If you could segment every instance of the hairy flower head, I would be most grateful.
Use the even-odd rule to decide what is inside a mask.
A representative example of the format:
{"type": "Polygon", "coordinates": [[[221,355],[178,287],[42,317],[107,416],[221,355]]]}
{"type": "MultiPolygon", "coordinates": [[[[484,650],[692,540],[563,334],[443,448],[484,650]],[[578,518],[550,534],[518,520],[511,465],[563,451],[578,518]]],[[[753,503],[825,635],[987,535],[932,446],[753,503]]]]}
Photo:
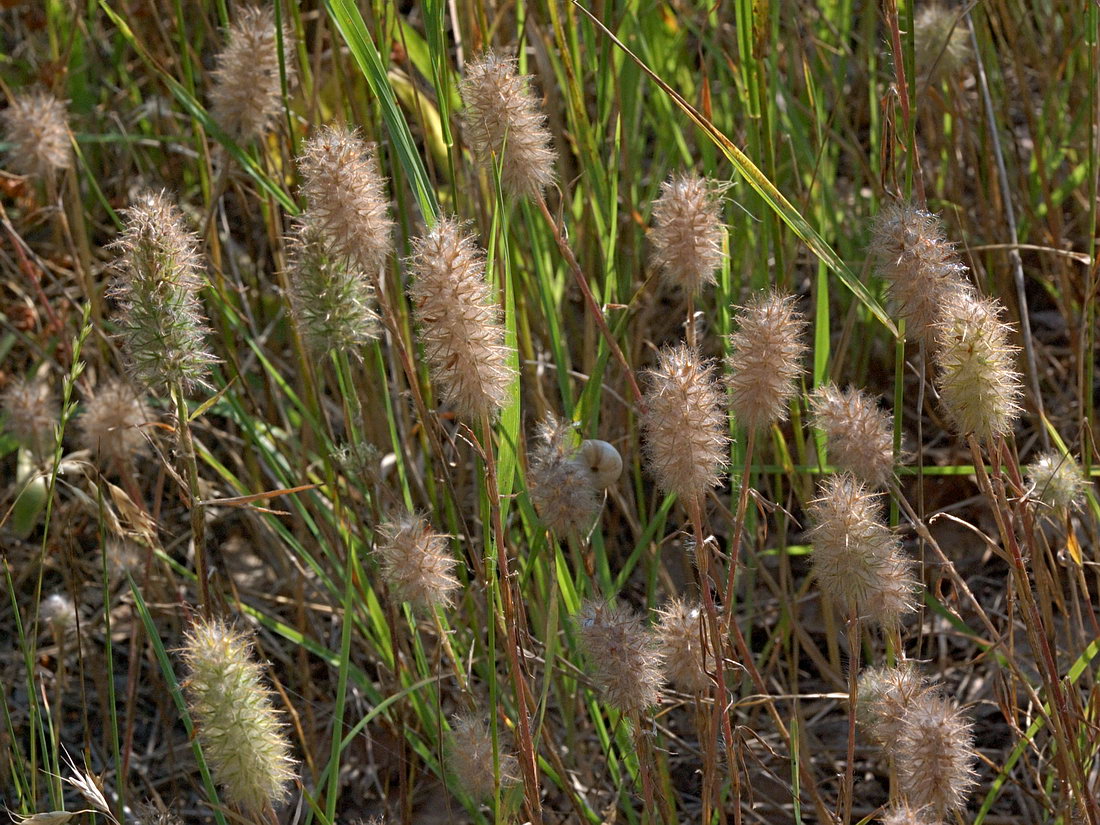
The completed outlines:
{"type": "Polygon", "coordinates": [[[419,336],[435,382],[440,385],[444,398],[455,407],[461,416],[476,421],[482,416],[492,416],[505,405],[514,374],[507,362],[508,349],[505,345],[500,306],[486,280],[484,255],[472,235],[465,234],[455,218],[443,218],[424,236],[415,241],[411,266],[414,280],[408,290],[419,327],[419,336]]]}
{"type": "Polygon", "coordinates": [[[898,738],[896,761],[899,790],[912,808],[921,809],[940,817],[962,808],[976,781],[971,723],[954,702],[929,691],[914,698],[906,709],[898,738]]]}
{"type": "Polygon", "coordinates": [[[285,801],[289,795],[288,785],[296,775],[288,741],[262,676],[263,667],[253,659],[251,646],[245,635],[219,619],[199,619],[187,633],[181,657],[189,674],[184,685],[199,741],[214,778],[223,789],[227,800],[247,812],[259,812],[285,801]]]}
{"type": "Polygon", "coordinates": [[[965,278],[966,268],[958,258],[953,244],[948,242],[940,219],[935,215],[908,203],[896,203],[885,206],[874,221],[870,251],[876,265],[876,273],[887,282],[889,295],[897,311],[906,322],[906,334],[931,346],[934,340],[940,308],[950,298],[958,294],[969,294],[972,290],[965,278]]]}
{"type": "Polygon", "coordinates": [[[688,506],[701,500],[710,489],[722,483],[728,443],[727,422],[718,385],[715,379],[713,363],[701,358],[696,350],[685,344],[662,349],[658,354],[657,367],[647,372],[648,384],[645,400],[646,410],[643,416],[644,444],[650,470],[662,491],[676,495],[688,506]]]}
{"type": "Polygon", "coordinates": [[[550,416],[539,425],[539,443],[532,451],[528,476],[530,497],[540,518],[549,529],[562,537],[571,534],[584,535],[590,529],[599,513],[602,501],[591,471],[582,458],[580,451],[574,444],[571,424],[550,416]]]}
{"type": "Polygon", "coordinates": [[[197,252],[197,238],[185,228],[181,213],[165,194],[149,192],[143,195],[125,212],[126,224],[123,232],[113,245],[118,255],[114,265],[119,277],[110,294],[120,302],[118,321],[128,362],[137,378],[152,389],[179,385],[186,389],[206,385],[210,366],[216,360],[204,348],[205,325],[198,293],[203,284],[197,252]]]}
{"type": "Polygon", "coordinates": [[[48,382],[42,373],[33,378],[15,378],[5,389],[0,397],[0,406],[5,418],[4,426],[21,444],[39,458],[45,457],[54,447],[55,431],[60,417],[58,405],[48,382]]]}
{"type": "Polygon", "coordinates": [[[8,164],[17,173],[43,179],[50,179],[72,166],[72,150],[65,103],[46,91],[32,91],[12,98],[8,107],[0,116],[3,120],[5,140],[11,144],[8,153],[8,164]]]}
{"type": "Polygon", "coordinates": [[[308,346],[315,352],[322,353],[333,350],[357,354],[362,347],[381,336],[379,318],[374,309],[374,288],[372,278],[354,260],[334,253],[317,226],[306,222],[299,224],[291,238],[290,246],[288,280],[291,309],[308,346]]]}
{"type": "Polygon", "coordinates": [[[716,283],[715,272],[721,266],[723,254],[722,250],[726,229],[721,218],[721,184],[705,178],[683,173],[671,177],[662,184],[660,197],[653,203],[652,226],[649,233],[651,266],[661,272],[668,284],[681,287],[690,294],[698,293],[705,287],[716,283]]]}
{"type": "Polygon", "coordinates": [[[365,143],[354,130],[329,125],[307,140],[298,159],[302,177],[301,191],[309,205],[301,220],[316,228],[334,256],[346,260],[372,277],[376,277],[392,251],[393,222],[389,215],[389,202],[386,192],[386,182],[381,173],[373,147],[365,143]]]}
{"type": "Polygon", "coordinates": [[[918,76],[926,81],[935,83],[944,78],[955,76],[964,68],[972,55],[965,18],[957,10],[948,8],[938,2],[933,2],[921,4],[914,17],[915,61],[918,76]]]}
{"type": "Polygon", "coordinates": [[[937,326],[934,359],[937,368],[936,383],[942,407],[957,434],[964,436],[972,433],[983,442],[1008,435],[1020,413],[1019,401],[1022,391],[1020,376],[1014,369],[1016,347],[1009,342],[1009,327],[1000,320],[1000,306],[995,300],[978,297],[970,293],[959,293],[943,305],[937,326]]]}
{"type": "Polygon", "coordinates": [[[911,563],[903,554],[899,538],[882,522],[880,505],[853,476],[847,473],[827,478],[821,485],[820,497],[811,503],[809,509],[812,524],[813,560],[815,574],[822,591],[845,608],[867,616],[886,628],[897,624],[902,614],[912,611],[915,584],[911,576],[911,563]]]}
{"type": "Polygon", "coordinates": [[[892,760],[895,756],[905,713],[914,700],[929,690],[928,684],[911,662],[902,662],[894,667],[868,668],[859,675],[857,691],[858,698],[857,711],[858,718],[872,739],[883,747],[892,760]]]}
{"type": "Polygon", "coordinates": [[[490,726],[480,714],[464,713],[453,717],[447,739],[448,766],[460,789],[471,798],[481,800],[494,794],[496,783],[494,777],[498,776],[502,787],[514,786],[519,780],[519,765],[515,756],[504,745],[498,732],[497,748],[494,750],[490,726]]]}
{"type": "MultiPolygon", "coordinates": [[[[272,8],[257,6],[242,6],[228,30],[224,47],[217,55],[210,98],[215,119],[230,136],[238,140],[250,140],[261,136],[270,130],[283,109],[278,36],[272,8]]],[[[290,59],[293,34],[285,26],[282,33],[284,52],[283,64],[288,86],[293,81],[293,67],[290,59]]]]}
{"type": "Polygon", "coordinates": [[[1073,510],[1081,507],[1088,487],[1088,482],[1074,458],[1069,455],[1064,455],[1056,450],[1049,450],[1036,457],[1026,468],[1027,475],[1039,500],[1048,506],[1060,510],[1073,510]]]}
{"type": "Polygon", "coordinates": [[[124,380],[114,379],[100,384],[86,403],[84,413],[79,419],[82,445],[92,453],[102,458],[107,464],[116,463],[121,466],[129,462],[148,445],[141,428],[154,420],[153,412],[132,386],[124,380]]]}
{"type": "Polygon", "coordinates": [[[644,626],[640,617],[632,609],[597,601],[588,601],[583,605],[577,620],[577,628],[582,648],[589,663],[593,681],[607,703],[625,713],[641,713],[660,701],[661,657],[653,636],[644,626]]]}
{"type": "Polygon", "coordinates": [[[375,552],[379,559],[383,577],[396,599],[424,607],[445,606],[451,604],[452,594],[460,585],[453,572],[456,563],[448,545],[447,536],[435,533],[426,519],[420,515],[407,514],[378,525],[375,552]]]}
{"type": "Polygon", "coordinates": [[[736,312],[737,330],[730,337],[731,349],[729,368],[730,405],[737,423],[749,430],[760,430],[786,418],[788,405],[797,391],[798,379],[803,370],[802,362],[806,349],[803,334],[805,323],[797,309],[795,297],[768,291],[757,295],[736,312]]]}
{"type": "Polygon", "coordinates": [[[554,181],[554,164],[556,159],[545,117],[530,89],[530,77],[517,74],[517,61],[498,55],[490,50],[467,64],[459,87],[465,106],[463,114],[465,138],[482,164],[489,165],[499,158],[502,188],[516,197],[535,197],[554,181]]]}
{"type": "Polygon", "coordinates": [[[840,390],[831,383],[818,387],[811,399],[814,426],[824,431],[830,461],[843,469],[851,471],[857,478],[875,487],[885,487],[893,472],[893,430],[891,417],[877,405],[870,395],[858,389],[840,390]]]}
{"type": "Polygon", "coordinates": [[[657,611],[660,619],[655,629],[667,681],[679,690],[695,694],[707,693],[713,683],[707,671],[714,668],[713,656],[708,654],[704,663],[704,616],[700,604],[673,598],[657,611]]]}

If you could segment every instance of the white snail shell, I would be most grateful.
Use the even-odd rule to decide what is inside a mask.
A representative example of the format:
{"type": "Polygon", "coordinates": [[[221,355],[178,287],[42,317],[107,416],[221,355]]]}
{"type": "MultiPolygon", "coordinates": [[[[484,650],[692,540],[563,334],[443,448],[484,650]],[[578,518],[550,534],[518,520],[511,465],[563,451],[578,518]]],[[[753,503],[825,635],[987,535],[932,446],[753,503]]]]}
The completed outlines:
{"type": "Polygon", "coordinates": [[[595,486],[600,489],[606,489],[614,485],[621,475],[623,466],[621,455],[616,448],[606,441],[593,439],[582,441],[579,453],[581,460],[590,473],[595,486]]]}

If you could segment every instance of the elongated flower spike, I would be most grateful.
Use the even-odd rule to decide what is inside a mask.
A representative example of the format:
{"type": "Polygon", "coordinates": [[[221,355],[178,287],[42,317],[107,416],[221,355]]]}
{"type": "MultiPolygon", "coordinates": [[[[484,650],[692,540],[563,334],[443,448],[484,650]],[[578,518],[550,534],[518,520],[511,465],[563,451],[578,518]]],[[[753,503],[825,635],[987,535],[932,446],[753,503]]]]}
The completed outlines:
{"type": "Polygon", "coordinates": [[[737,422],[748,430],[762,430],[786,418],[788,405],[796,393],[806,347],[803,337],[805,323],[797,309],[795,297],[770,291],[759,294],[737,311],[735,319],[737,329],[730,337],[731,349],[729,368],[730,407],[737,422]]]}
{"type": "Polygon", "coordinates": [[[899,788],[912,809],[923,809],[936,816],[943,817],[963,807],[975,783],[972,723],[959,709],[955,702],[931,692],[916,697],[906,710],[898,739],[896,759],[899,788]]]}
{"type": "Polygon", "coordinates": [[[448,766],[457,781],[459,788],[472,798],[481,800],[490,796],[495,792],[494,772],[499,775],[501,787],[506,787],[517,784],[519,780],[519,764],[514,754],[506,748],[498,735],[498,746],[494,752],[490,727],[483,717],[475,713],[465,713],[454,716],[447,739],[449,761],[448,766]]]}
{"type": "Polygon", "coordinates": [[[814,425],[825,433],[830,462],[853,473],[859,479],[875,487],[885,487],[893,473],[893,428],[890,416],[878,406],[870,395],[858,389],[840,390],[833,384],[826,384],[816,390],[811,399],[814,425]]]}
{"type": "Polygon", "coordinates": [[[529,473],[529,494],[537,512],[545,525],[558,536],[584,535],[592,526],[601,508],[600,488],[594,483],[593,474],[574,445],[571,425],[550,416],[539,427],[539,443],[532,449],[529,473]]]}
{"type": "Polygon", "coordinates": [[[501,184],[505,191],[517,197],[535,197],[554,181],[554,164],[556,159],[545,117],[530,89],[530,77],[517,74],[517,60],[501,56],[490,50],[466,65],[464,77],[460,83],[460,90],[465,106],[463,117],[466,139],[481,163],[487,165],[493,163],[494,156],[500,158],[501,184]]]}
{"type": "Polygon", "coordinates": [[[505,405],[514,373],[508,364],[500,307],[485,277],[485,257],[472,235],[463,232],[461,224],[455,218],[443,218],[424,236],[414,241],[411,262],[413,281],[408,290],[419,327],[419,336],[435,382],[440,385],[444,397],[466,419],[476,421],[483,416],[493,416],[505,405]]]}
{"type": "Polygon", "coordinates": [[[641,617],[628,608],[590,600],[584,604],[577,619],[579,638],[589,664],[594,682],[607,703],[625,713],[641,713],[660,701],[661,656],[654,637],[643,625],[641,617]]]}
{"type": "Polygon", "coordinates": [[[665,675],[669,683],[678,689],[689,693],[700,694],[706,693],[713,683],[707,671],[714,668],[713,657],[708,655],[705,663],[703,637],[704,615],[701,605],[674,598],[669,600],[658,612],[660,621],[655,630],[659,645],[665,675]]]}
{"type": "Polygon", "coordinates": [[[447,536],[435,533],[426,519],[421,516],[408,514],[382,524],[377,528],[378,540],[375,551],[379,558],[383,576],[396,598],[423,607],[446,606],[451,603],[452,595],[460,585],[453,572],[456,562],[448,547],[447,536]]]}
{"type": "Polygon", "coordinates": [[[289,797],[289,785],[296,775],[288,741],[283,733],[282,724],[271,702],[271,692],[263,682],[261,665],[254,660],[250,644],[245,635],[218,619],[198,621],[187,633],[182,655],[188,674],[185,686],[191,715],[195,719],[198,738],[215,780],[224,790],[226,800],[246,811],[256,813],[283,802],[289,797]]]}
{"type": "Polygon", "coordinates": [[[672,176],[662,184],[660,197],[653,203],[653,224],[649,233],[651,266],[661,272],[666,282],[691,294],[699,293],[705,287],[716,283],[715,273],[721,266],[726,228],[721,219],[721,185],[714,181],[684,173],[672,176]]]}

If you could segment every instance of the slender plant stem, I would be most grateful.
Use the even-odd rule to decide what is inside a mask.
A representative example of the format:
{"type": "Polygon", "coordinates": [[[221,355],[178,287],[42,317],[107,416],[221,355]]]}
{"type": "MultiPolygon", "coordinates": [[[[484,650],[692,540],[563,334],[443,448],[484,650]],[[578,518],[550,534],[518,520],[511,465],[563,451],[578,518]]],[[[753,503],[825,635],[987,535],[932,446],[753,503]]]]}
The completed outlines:
{"type": "Polygon", "coordinates": [[[208,573],[205,549],[205,523],[200,491],[197,462],[190,425],[188,408],[181,386],[177,384],[170,389],[175,406],[177,418],[177,437],[188,486],[190,521],[201,610],[204,618],[209,619],[214,614],[208,587],[208,573]]]}

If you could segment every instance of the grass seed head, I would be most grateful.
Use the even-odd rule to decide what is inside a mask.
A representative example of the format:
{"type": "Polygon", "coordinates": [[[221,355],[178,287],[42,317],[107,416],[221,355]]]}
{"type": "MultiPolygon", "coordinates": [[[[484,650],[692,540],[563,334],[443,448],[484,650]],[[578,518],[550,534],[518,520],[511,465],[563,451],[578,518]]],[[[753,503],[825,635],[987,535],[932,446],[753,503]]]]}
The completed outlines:
{"type": "Polygon", "coordinates": [[[899,785],[902,795],[914,809],[925,809],[934,816],[942,817],[963,807],[975,783],[973,740],[970,722],[954,702],[930,692],[917,696],[906,709],[898,738],[898,748],[895,756],[899,785]]]}
{"type": "Polygon", "coordinates": [[[1039,500],[1049,507],[1062,511],[1075,510],[1082,506],[1089,483],[1074,458],[1069,455],[1064,455],[1056,450],[1049,450],[1036,457],[1026,468],[1026,473],[1039,500]]]}
{"type": "Polygon", "coordinates": [[[505,345],[500,307],[485,276],[485,258],[473,235],[466,234],[455,218],[443,218],[425,235],[414,242],[411,264],[414,279],[409,290],[419,328],[419,336],[434,379],[441,387],[443,396],[466,419],[477,422],[483,415],[492,417],[506,404],[514,373],[507,361],[509,350],[505,345]]]}
{"type": "Polygon", "coordinates": [[[62,635],[76,624],[77,618],[77,609],[72,599],[67,595],[60,593],[54,593],[41,600],[39,608],[39,617],[42,624],[48,626],[54,635],[62,635]]]}
{"type": "Polygon", "coordinates": [[[489,166],[495,162],[500,164],[502,186],[505,191],[519,198],[536,197],[555,180],[554,165],[556,158],[545,116],[530,89],[530,77],[517,74],[517,60],[500,56],[490,50],[466,65],[464,78],[460,81],[460,90],[465,106],[463,117],[465,138],[482,164],[489,166]]]}
{"type": "Polygon", "coordinates": [[[112,379],[100,385],[86,403],[84,412],[79,421],[82,445],[94,455],[99,456],[107,466],[114,464],[123,467],[148,445],[141,428],[154,420],[153,411],[130,383],[120,379],[112,379]]]}
{"type": "Polygon", "coordinates": [[[956,76],[963,70],[972,57],[970,41],[966,22],[957,9],[950,9],[936,2],[921,5],[914,17],[915,63],[919,78],[927,82],[936,83],[943,79],[956,76]]]}
{"type": "Polygon", "coordinates": [[[714,668],[713,656],[708,656],[704,664],[704,615],[699,603],[673,598],[657,611],[661,620],[655,629],[666,679],[674,687],[687,693],[705,694],[713,684],[706,667],[714,668]]]}
{"type": "Polygon", "coordinates": [[[371,276],[352,259],[334,252],[317,227],[306,220],[297,227],[290,240],[288,281],[291,309],[309,348],[318,354],[332,350],[357,355],[363,346],[378,338],[381,333],[378,314],[374,311],[374,288],[371,276]]]}
{"type": "Polygon", "coordinates": [[[685,173],[671,176],[662,184],[660,197],[653,203],[652,218],[653,224],[649,232],[650,250],[650,265],[661,273],[668,284],[681,287],[690,294],[697,294],[705,287],[716,283],[715,273],[722,264],[722,249],[726,228],[721,219],[721,187],[717,182],[685,173]]]}
{"type": "Polygon", "coordinates": [[[837,603],[886,627],[895,626],[903,614],[912,611],[915,584],[911,576],[911,563],[903,555],[899,538],[881,519],[881,508],[871,493],[849,473],[827,478],[821,485],[820,497],[809,505],[812,529],[814,571],[822,591],[837,603]]]}
{"type": "Polygon", "coordinates": [[[224,790],[226,799],[243,810],[255,813],[284,802],[289,796],[289,784],[296,776],[290,748],[277,713],[271,703],[271,692],[263,682],[261,665],[252,658],[251,645],[243,634],[219,619],[199,619],[187,633],[181,657],[189,674],[184,685],[199,741],[214,778],[224,790]]]}
{"type": "Polygon", "coordinates": [[[768,291],[759,294],[736,312],[737,331],[730,336],[731,352],[729,359],[730,405],[737,423],[749,430],[762,430],[786,418],[788,405],[798,389],[798,379],[803,371],[802,361],[806,351],[803,335],[805,323],[797,309],[795,297],[768,291]]]}
{"type": "Polygon", "coordinates": [[[309,205],[301,220],[316,229],[336,258],[341,258],[373,278],[382,270],[393,248],[393,222],[390,216],[385,177],[381,174],[374,148],[363,141],[355,131],[337,126],[326,126],[306,141],[298,160],[302,178],[301,191],[309,205]]]}
{"type": "Polygon", "coordinates": [[[939,825],[938,821],[926,817],[922,811],[915,811],[903,800],[885,811],[879,821],[881,825],[939,825]]]}
{"type": "Polygon", "coordinates": [[[886,487],[893,471],[893,425],[890,415],[881,410],[870,395],[858,389],[840,390],[831,383],[818,387],[811,399],[814,426],[824,431],[830,461],[843,469],[849,470],[859,479],[875,487],[886,487]]]}
{"type": "Polygon", "coordinates": [[[653,636],[644,626],[640,617],[631,609],[597,601],[588,601],[583,605],[577,620],[580,643],[590,666],[593,681],[607,703],[626,714],[639,714],[660,701],[661,655],[653,636]]]}
{"type": "Polygon", "coordinates": [[[206,385],[210,367],[215,360],[205,348],[204,338],[207,332],[198,294],[204,282],[200,273],[196,236],[185,228],[182,214],[164,193],[144,193],[125,213],[126,223],[123,233],[113,245],[117,253],[115,267],[119,276],[111,292],[120,303],[119,324],[126,356],[134,375],[153,390],[180,385],[184,390],[206,385]]]}
{"type": "Polygon", "coordinates": [[[57,401],[44,374],[31,378],[15,378],[5,389],[0,399],[0,407],[5,415],[5,428],[19,442],[39,459],[43,458],[54,448],[55,430],[60,416],[57,401]]]}
{"type": "Polygon", "coordinates": [[[1009,342],[1009,327],[1000,320],[1001,307],[995,300],[978,297],[968,292],[955,295],[943,305],[937,326],[934,360],[937,368],[936,383],[942,407],[957,434],[964,437],[972,433],[984,443],[1009,434],[1021,411],[1018,401],[1022,394],[1020,375],[1014,370],[1016,347],[1009,342]]]}
{"type": "Polygon", "coordinates": [[[10,144],[8,151],[8,164],[17,173],[46,180],[52,179],[60,172],[70,168],[73,160],[66,104],[46,91],[35,91],[13,97],[8,108],[0,116],[3,120],[5,140],[10,144]]]}
{"type": "Polygon", "coordinates": [[[519,782],[519,765],[517,759],[502,743],[502,731],[498,730],[498,748],[494,751],[490,726],[479,713],[465,713],[453,717],[447,739],[448,745],[449,768],[461,790],[473,799],[481,800],[492,796],[495,791],[495,769],[499,774],[500,783],[503,788],[514,785],[519,782]]]}
{"type": "Polygon", "coordinates": [[[874,221],[869,252],[876,263],[876,273],[887,281],[889,295],[899,315],[906,320],[906,334],[929,345],[934,343],[940,308],[952,296],[962,293],[969,294],[972,290],[965,278],[966,268],[958,258],[954,246],[947,240],[941,221],[936,215],[906,203],[886,205],[874,221]]]}
{"type": "Polygon", "coordinates": [[[858,698],[857,711],[858,718],[872,739],[882,746],[891,758],[896,754],[903,720],[907,709],[914,700],[929,690],[926,680],[918,672],[911,662],[901,662],[897,667],[867,668],[859,675],[857,691],[858,698]]]}
{"type": "Polygon", "coordinates": [[[710,489],[721,485],[727,459],[727,421],[713,363],[701,357],[695,349],[683,344],[662,349],[658,354],[657,367],[647,372],[648,385],[645,397],[646,411],[643,416],[644,444],[650,470],[661,490],[678,496],[685,505],[700,501],[710,489]]]}
{"type": "Polygon", "coordinates": [[[572,426],[551,416],[539,425],[539,444],[532,450],[529,474],[529,494],[539,516],[547,527],[559,536],[584,535],[592,526],[600,511],[601,499],[593,473],[586,464],[580,452],[574,448],[572,426]]]}
{"type": "MultiPolygon", "coordinates": [[[[229,26],[224,47],[217,55],[210,95],[214,117],[220,125],[235,140],[249,140],[260,137],[272,129],[283,109],[278,36],[273,11],[268,7],[244,6],[239,8],[236,21],[229,26]]],[[[283,62],[288,86],[294,81],[291,57],[292,32],[285,26],[282,35],[284,54],[283,62]]]]}
{"type": "Polygon", "coordinates": [[[460,584],[454,575],[455,559],[450,550],[447,536],[434,532],[426,519],[420,515],[408,514],[378,525],[375,552],[379,558],[382,574],[394,598],[427,608],[449,605],[460,584]]]}

